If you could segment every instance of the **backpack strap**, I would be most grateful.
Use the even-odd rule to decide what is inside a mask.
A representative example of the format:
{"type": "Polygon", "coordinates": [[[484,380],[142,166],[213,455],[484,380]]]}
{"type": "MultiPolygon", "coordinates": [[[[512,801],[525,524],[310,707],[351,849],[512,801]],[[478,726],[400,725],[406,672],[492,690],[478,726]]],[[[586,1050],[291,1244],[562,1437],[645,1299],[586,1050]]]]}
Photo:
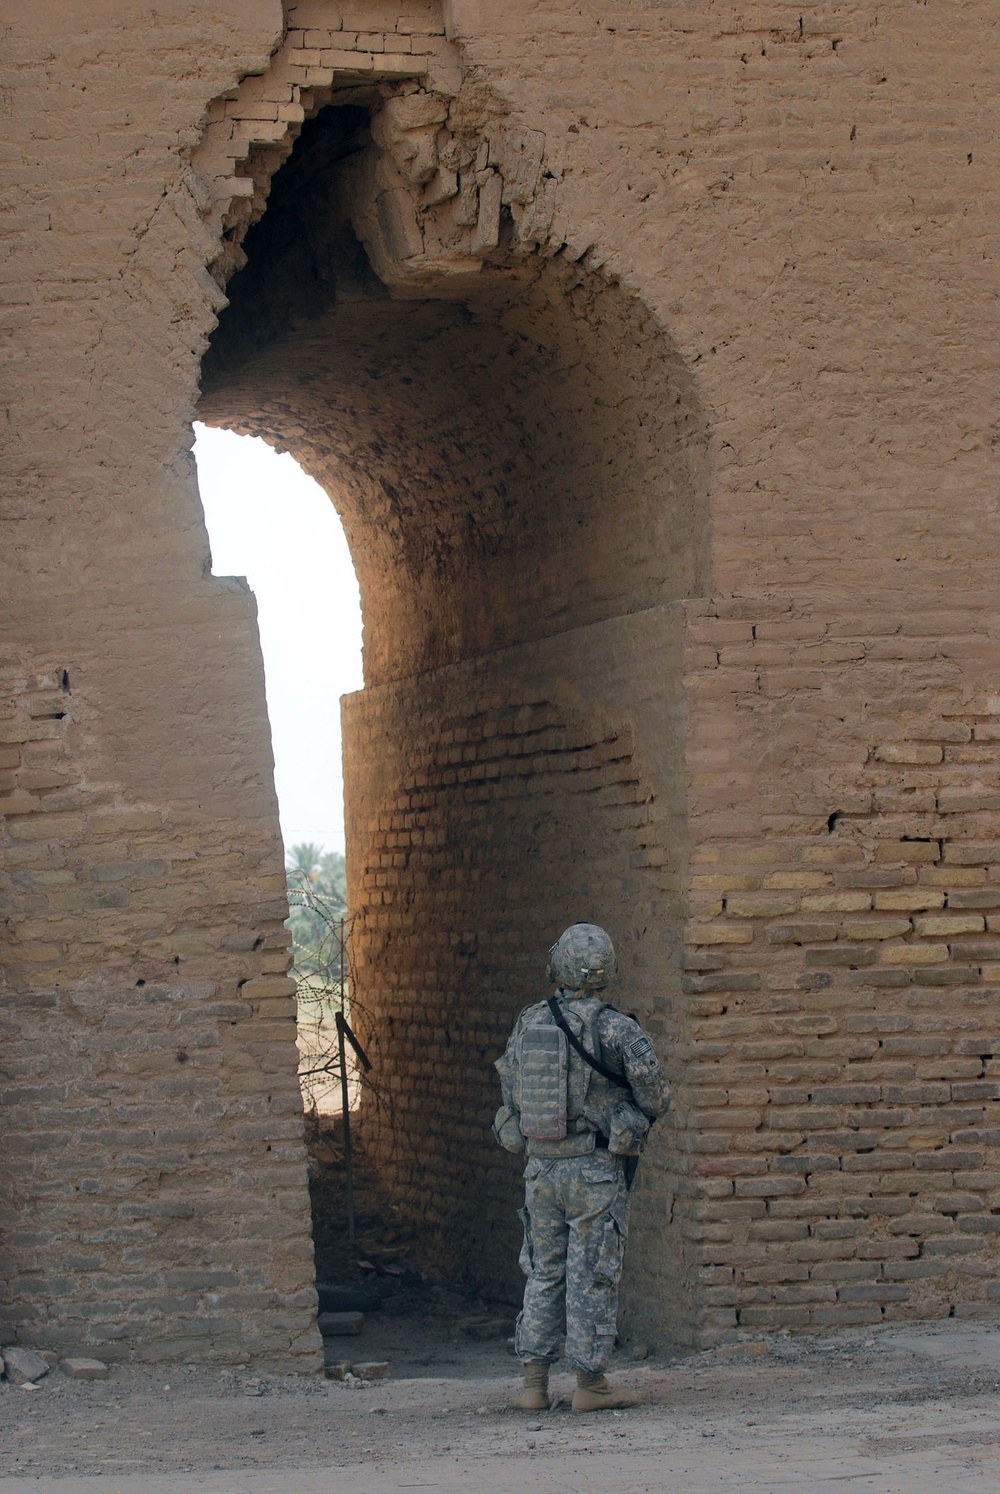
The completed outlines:
{"type": "Polygon", "coordinates": [[[591,1055],[571,1030],[559,1006],[555,996],[548,998],[548,1005],[554,1021],[564,1034],[574,1050],[590,1067],[608,1081],[620,1087],[628,1087],[627,1082],[622,1075],[618,1075],[591,1055]]]}

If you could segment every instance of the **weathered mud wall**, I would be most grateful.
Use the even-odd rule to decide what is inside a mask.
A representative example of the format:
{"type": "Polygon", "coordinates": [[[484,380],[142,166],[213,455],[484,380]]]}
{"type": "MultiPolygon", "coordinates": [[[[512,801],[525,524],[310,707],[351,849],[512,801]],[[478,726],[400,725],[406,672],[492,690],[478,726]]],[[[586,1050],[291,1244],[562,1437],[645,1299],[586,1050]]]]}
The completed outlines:
{"type": "Polygon", "coordinates": [[[7,15],[5,154],[14,231],[4,263],[8,329],[3,548],[3,943],[0,1336],[41,1344],[99,1346],[103,1355],[236,1359],[252,1356],[314,1366],[318,1358],[307,1192],[288,985],[283,873],[253,600],[239,584],[212,579],[190,448],[199,359],[219,299],[207,271],[200,219],[182,181],[184,155],[197,140],[206,100],[265,62],[282,24],[277,6],[167,7],[153,14],[106,6],[7,15]]]}
{"type": "Polygon", "coordinates": [[[515,1183],[446,1109],[486,1110],[488,1059],[574,889],[608,919],[626,951],[635,1002],[663,1024],[678,1100],[646,1175],[631,1260],[630,1318],[704,1342],[741,1326],[811,1326],[930,1314],[993,1315],[997,1303],[998,871],[995,351],[995,12],[983,3],[783,6],[577,5],[297,5],[121,5],[10,7],[2,91],[11,249],[3,263],[10,335],[3,511],[5,988],[2,1189],[3,1334],[158,1355],[314,1357],[306,1202],[281,921],[281,864],[252,603],[239,586],[211,580],[188,443],[206,340],[244,255],[296,134],[326,106],[360,110],[371,143],[328,168],[334,216],[316,214],[309,253],[296,261],[280,232],[258,262],[284,268],[280,295],[246,297],[242,331],[220,331],[205,371],[205,415],[286,444],[322,479],[345,516],[365,592],[368,696],[350,702],[351,878],[385,1066],[420,1146],[386,1165],[415,1209],[421,1168],[444,1188],[444,1151],[466,1148],[462,1185],[424,1220],[433,1248],[469,1230],[468,1178],[498,1225],[515,1183]],[[644,841],[610,741],[629,741],[652,832],[644,841]],[[595,872],[555,887],[564,839],[595,872]],[[688,867],[687,975],[674,972],[688,867]],[[447,1031],[466,1062],[461,1091],[441,1047],[447,1031]],[[566,766],[584,752],[598,812],[566,766]]]}

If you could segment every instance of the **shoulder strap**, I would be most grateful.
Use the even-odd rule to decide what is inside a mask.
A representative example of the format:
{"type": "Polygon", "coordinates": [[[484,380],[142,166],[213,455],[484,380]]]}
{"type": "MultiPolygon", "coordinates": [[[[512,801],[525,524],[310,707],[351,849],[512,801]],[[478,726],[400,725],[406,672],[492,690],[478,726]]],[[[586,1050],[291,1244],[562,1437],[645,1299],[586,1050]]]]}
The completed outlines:
{"type": "Polygon", "coordinates": [[[548,999],[548,1005],[554,1021],[566,1036],[571,1046],[590,1067],[611,1083],[624,1087],[626,1082],[622,1076],[615,1073],[590,1054],[569,1027],[559,1006],[557,999],[553,996],[548,999]]]}

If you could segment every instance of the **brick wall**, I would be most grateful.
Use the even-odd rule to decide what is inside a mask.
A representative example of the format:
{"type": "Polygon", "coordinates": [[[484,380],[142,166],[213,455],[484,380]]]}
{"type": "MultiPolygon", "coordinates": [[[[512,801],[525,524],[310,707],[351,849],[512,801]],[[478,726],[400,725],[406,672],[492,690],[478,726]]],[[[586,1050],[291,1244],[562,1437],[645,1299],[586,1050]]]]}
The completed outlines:
{"type": "Polygon", "coordinates": [[[214,822],[210,836],[197,816],[157,802],[128,803],[115,783],[87,779],[88,738],[100,728],[100,709],[74,651],[69,665],[27,674],[8,657],[3,673],[6,714],[0,717],[0,854],[3,864],[4,943],[0,946],[3,1132],[0,1195],[3,1259],[0,1336],[44,1346],[99,1349],[105,1357],[231,1359],[248,1356],[311,1364],[315,1358],[314,1289],[302,1152],[301,1102],[294,1074],[294,985],[289,979],[282,856],[273,836],[245,821],[214,822]]]}
{"type": "Polygon", "coordinates": [[[282,864],[254,607],[244,585],[212,577],[190,445],[199,362],[220,296],[206,269],[205,231],[185,176],[207,102],[266,64],[282,21],[274,6],[251,3],[199,13],[166,4],[148,26],[127,24],[109,8],[48,7],[12,18],[4,60],[3,103],[14,231],[2,266],[6,361],[0,672],[0,898],[0,1338],[128,1358],[270,1362],[310,1369],[319,1363],[304,1147],[297,1089],[282,864]]]}
{"type": "MultiPolygon", "coordinates": [[[[6,717],[5,942],[4,1331],[181,1357],[282,1353],[312,1364],[305,1190],[280,926],[280,853],[253,611],[240,587],[213,582],[189,449],[203,353],[260,215],[276,170],[327,102],[366,111],[372,136],[333,194],[340,219],[309,218],[313,269],[346,223],[381,283],[347,277],[332,322],[305,328],[284,304],[270,351],[262,322],[206,366],[205,414],[293,448],[342,506],[365,593],[368,700],[348,710],[361,752],[353,764],[351,879],[398,873],[393,903],[361,908],[366,960],[389,981],[378,917],[411,915],[396,999],[458,1013],[472,962],[436,944],[432,875],[448,893],[452,935],[475,934],[488,1001],[464,1034],[470,1108],[486,1101],[486,1057],[523,993],[502,980],[514,943],[507,881],[474,898],[470,876],[539,847],[523,960],[576,910],[541,895],[560,872],[558,829],[579,826],[577,779],[509,746],[496,781],[459,783],[454,734],[534,704],[580,753],[624,736],[665,820],[648,845],[610,802],[579,829],[579,850],[602,868],[601,902],[673,1068],[678,1106],[643,1168],[631,1259],[630,1314],[702,1342],[745,1325],[842,1322],[858,1315],[995,1311],[991,1152],[993,792],[988,742],[997,669],[996,202],[995,9],[981,0],[818,7],[635,4],[383,6],[163,3],[146,25],[54,3],[11,22],[0,90],[9,152],[9,252],[2,266],[9,343],[1,601],[6,717]],[[378,825],[434,766],[446,844],[389,848],[378,825]],[[685,888],[692,904],[686,992],[673,964],[685,888]],[[480,865],[461,860],[463,823],[480,865]]],[[[466,1139],[499,1227],[516,1180],[466,1139]]],[[[426,1225],[435,1250],[468,1214],[460,1197],[426,1225]]],[[[414,1082],[445,1084],[429,1043],[414,1082]]],[[[403,1075],[384,1001],[387,1072],[403,1075]]],[[[394,1162],[400,1193],[414,1199],[414,1173],[394,1162]]]]}
{"type": "Polygon", "coordinates": [[[706,707],[689,746],[695,810],[706,829],[693,852],[685,984],[689,1031],[681,1113],[696,1155],[697,1224],[689,1230],[690,1258],[705,1284],[706,1324],[719,1331],[732,1326],[826,1326],[907,1317],[992,1315],[1000,1298],[997,1038],[1000,1007],[996,905],[999,894],[997,698],[990,692],[947,688],[991,624],[967,619],[949,640],[939,615],[844,618],[787,607],[762,618],[738,598],[691,610],[687,688],[706,707]],[[793,781],[773,776],[776,761],[801,764],[793,781]]]}
{"type": "MultiPolygon", "coordinates": [[[[544,976],[547,948],[568,923],[587,917],[614,932],[622,973],[610,998],[622,1009],[638,1012],[667,1054],[676,1052],[680,900],[684,882],[684,845],[678,817],[678,779],[662,743],[677,732],[677,631],[678,609],[654,609],[365,691],[345,700],[349,899],[352,907],[351,960],[359,1015],[389,1106],[362,1116],[389,1185],[405,1212],[420,1223],[425,1246],[438,1269],[464,1276],[488,1296],[516,1295],[520,1166],[497,1148],[488,1130],[500,1095],[494,1066],[520,1008],[548,994],[544,976]],[[644,681],[645,662],[653,653],[665,666],[667,688],[651,703],[644,681]]],[[[673,1270],[686,1206],[674,1204],[685,1163],[665,1126],[646,1160],[635,1216],[634,1271],[642,1275],[632,1321],[674,1335],[692,1332],[693,1310],[686,1282],[673,1270]],[[647,1274],[661,1288],[650,1301],[647,1274]]]]}

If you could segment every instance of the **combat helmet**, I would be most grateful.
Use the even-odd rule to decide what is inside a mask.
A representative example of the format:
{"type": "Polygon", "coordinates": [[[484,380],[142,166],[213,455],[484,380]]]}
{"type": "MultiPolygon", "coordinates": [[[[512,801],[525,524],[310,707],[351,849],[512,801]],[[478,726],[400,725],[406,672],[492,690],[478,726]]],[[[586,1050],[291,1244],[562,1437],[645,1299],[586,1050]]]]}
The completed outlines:
{"type": "Polygon", "coordinates": [[[560,987],[572,990],[600,989],[608,985],[618,968],[617,961],[612,941],[604,929],[592,923],[579,922],[566,929],[549,951],[549,961],[546,972],[547,978],[560,987]]]}

